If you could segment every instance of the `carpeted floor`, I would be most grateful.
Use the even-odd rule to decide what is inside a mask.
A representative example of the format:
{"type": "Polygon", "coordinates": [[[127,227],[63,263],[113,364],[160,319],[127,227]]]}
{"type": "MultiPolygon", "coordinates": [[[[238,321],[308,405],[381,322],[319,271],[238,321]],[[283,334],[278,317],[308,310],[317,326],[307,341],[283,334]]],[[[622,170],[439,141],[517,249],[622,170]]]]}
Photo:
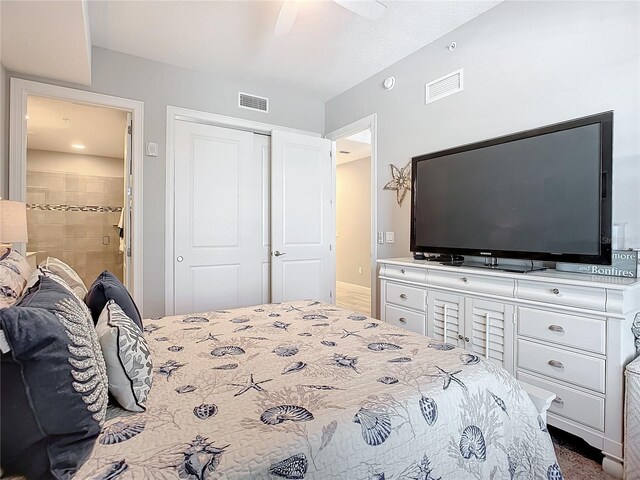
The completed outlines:
{"type": "Polygon", "coordinates": [[[549,431],[552,437],[555,447],[557,458],[565,480],[615,480],[615,478],[603,472],[601,465],[602,455],[599,450],[590,446],[580,438],[570,434],[549,426],[549,431]]]}

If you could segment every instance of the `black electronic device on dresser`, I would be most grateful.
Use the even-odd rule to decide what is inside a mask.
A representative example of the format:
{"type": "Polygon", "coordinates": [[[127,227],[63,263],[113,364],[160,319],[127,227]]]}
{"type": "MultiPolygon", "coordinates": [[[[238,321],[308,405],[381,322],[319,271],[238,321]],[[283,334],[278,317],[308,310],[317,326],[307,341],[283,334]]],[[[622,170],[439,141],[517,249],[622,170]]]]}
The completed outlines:
{"type": "Polygon", "coordinates": [[[612,156],[613,111],[590,116],[412,158],[411,251],[435,253],[453,258],[464,255],[488,258],[485,263],[477,262],[467,265],[497,268],[497,257],[541,261],[558,261],[576,263],[611,264],[612,156]]]}

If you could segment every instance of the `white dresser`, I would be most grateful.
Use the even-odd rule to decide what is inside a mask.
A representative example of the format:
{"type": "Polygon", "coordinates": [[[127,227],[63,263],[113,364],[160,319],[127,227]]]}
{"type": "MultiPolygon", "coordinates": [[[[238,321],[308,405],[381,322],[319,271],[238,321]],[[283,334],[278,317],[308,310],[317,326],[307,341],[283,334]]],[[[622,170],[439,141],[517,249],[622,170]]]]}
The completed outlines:
{"type": "Polygon", "coordinates": [[[500,365],[524,382],[555,393],[557,397],[549,409],[548,420],[550,424],[579,436],[604,453],[603,468],[611,474],[622,477],[623,434],[624,367],[635,355],[634,338],[631,329],[633,318],[640,309],[640,280],[626,278],[593,276],[560,272],[552,270],[522,274],[476,268],[442,266],[437,263],[401,258],[379,260],[380,298],[380,318],[395,325],[451,343],[483,356],[500,365]]]}

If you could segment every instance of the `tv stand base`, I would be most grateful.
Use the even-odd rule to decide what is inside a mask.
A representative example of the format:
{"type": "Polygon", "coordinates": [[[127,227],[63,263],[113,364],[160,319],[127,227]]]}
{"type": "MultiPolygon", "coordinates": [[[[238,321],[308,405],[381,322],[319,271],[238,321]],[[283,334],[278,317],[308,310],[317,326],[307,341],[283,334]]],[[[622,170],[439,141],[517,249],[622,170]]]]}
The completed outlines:
{"type": "Polygon", "coordinates": [[[492,270],[498,270],[510,272],[525,273],[536,271],[543,271],[547,269],[547,267],[539,267],[527,265],[521,265],[499,264],[497,262],[497,258],[496,260],[489,263],[485,263],[472,261],[453,261],[441,262],[442,265],[451,266],[480,268],[492,270]]]}

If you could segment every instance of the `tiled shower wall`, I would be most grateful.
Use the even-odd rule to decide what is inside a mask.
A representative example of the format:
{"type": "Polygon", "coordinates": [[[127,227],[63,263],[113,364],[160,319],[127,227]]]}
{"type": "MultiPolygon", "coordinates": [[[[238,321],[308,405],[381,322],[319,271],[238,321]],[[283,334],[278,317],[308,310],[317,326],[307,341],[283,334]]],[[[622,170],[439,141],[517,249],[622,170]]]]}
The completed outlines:
{"type": "Polygon", "coordinates": [[[36,251],[38,264],[49,256],[59,258],[74,268],[88,288],[103,270],[108,270],[113,273],[122,281],[123,273],[123,256],[119,251],[119,231],[117,227],[124,202],[124,181],[122,177],[110,177],[28,170],[27,175],[27,189],[28,251],[36,251]]]}

